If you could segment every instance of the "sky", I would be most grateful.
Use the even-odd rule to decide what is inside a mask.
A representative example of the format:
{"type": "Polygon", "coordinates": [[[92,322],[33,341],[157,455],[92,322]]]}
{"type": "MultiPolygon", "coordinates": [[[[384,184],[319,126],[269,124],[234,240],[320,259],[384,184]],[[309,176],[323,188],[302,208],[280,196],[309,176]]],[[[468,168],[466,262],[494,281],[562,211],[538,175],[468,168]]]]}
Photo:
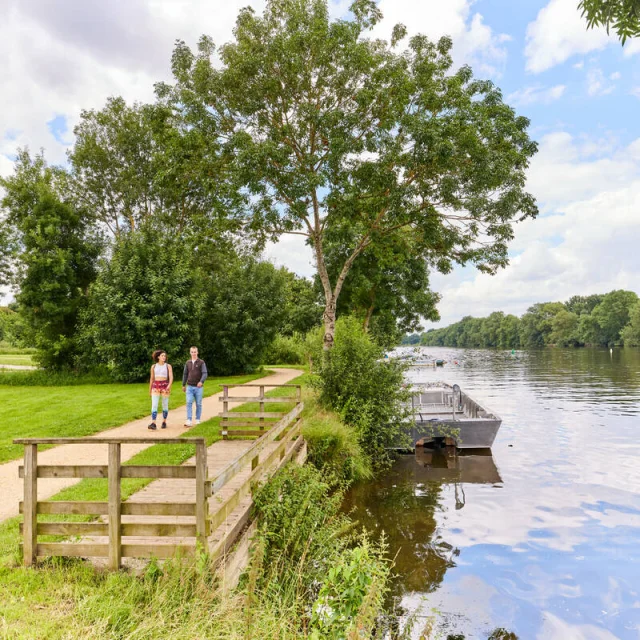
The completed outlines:
{"type": "MultiPolygon", "coordinates": [[[[455,64],[470,64],[476,76],[492,80],[500,87],[507,102],[531,120],[530,134],[540,146],[528,172],[528,189],[537,199],[540,217],[519,224],[510,247],[510,265],[495,276],[482,275],[472,267],[459,267],[449,275],[432,274],[432,288],[441,294],[439,323],[425,323],[425,328],[450,324],[466,315],[482,316],[498,310],[519,315],[534,303],[623,288],[640,290],[640,38],[624,45],[602,30],[587,30],[573,0],[400,0],[378,0],[385,19],[375,29],[375,36],[388,37],[394,24],[405,23],[410,34],[423,33],[432,38],[453,36],[455,64]]],[[[63,0],[0,0],[0,165],[0,175],[10,175],[17,147],[44,150],[49,163],[63,163],[82,109],[101,108],[109,96],[121,95],[129,101],[152,101],[154,81],[170,80],[170,56],[176,38],[193,45],[204,32],[220,44],[230,40],[238,8],[250,4],[259,10],[265,3],[242,0],[63,0]]],[[[312,255],[298,236],[289,236],[266,249],[266,256],[306,277],[313,275],[312,255]]],[[[349,1],[330,0],[334,17],[347,15],[349,1]]]]}

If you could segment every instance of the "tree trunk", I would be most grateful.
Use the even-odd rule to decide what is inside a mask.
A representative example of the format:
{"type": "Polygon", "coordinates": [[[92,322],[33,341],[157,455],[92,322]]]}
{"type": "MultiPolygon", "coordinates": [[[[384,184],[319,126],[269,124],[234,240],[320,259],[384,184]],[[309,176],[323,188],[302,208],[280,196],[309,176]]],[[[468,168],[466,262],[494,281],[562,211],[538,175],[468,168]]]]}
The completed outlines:
{"type": "Polygon", "coordinates": [[[375,305],[371,303],[371,305],[367,310],[364,321],[363,326],[365,333],[367,333],[369,329],[369,326],[371,318],[375,309],[375,305]]]}
{"type": "Polygon", "coordinates": [[[328,351],[333,347],[335,336],[336,310],[336,301],[333,295],[327,303],[323,315],[324,330],[323,347],[324,351],[328,351]]]}

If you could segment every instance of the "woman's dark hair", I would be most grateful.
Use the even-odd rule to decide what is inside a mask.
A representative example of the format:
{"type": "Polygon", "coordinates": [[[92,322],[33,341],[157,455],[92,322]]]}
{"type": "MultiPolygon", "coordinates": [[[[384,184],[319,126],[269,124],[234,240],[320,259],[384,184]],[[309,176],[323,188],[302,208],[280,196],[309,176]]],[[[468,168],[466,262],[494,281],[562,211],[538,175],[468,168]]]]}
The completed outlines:
{"type": "Polygon", "coordinates": [[[157,363],[159,359],[159,356],[163,353],[165,353],[166,356],[166,351],[162,350],[155,350],[152,355],[152,357],[153,361],[157,363]]]}

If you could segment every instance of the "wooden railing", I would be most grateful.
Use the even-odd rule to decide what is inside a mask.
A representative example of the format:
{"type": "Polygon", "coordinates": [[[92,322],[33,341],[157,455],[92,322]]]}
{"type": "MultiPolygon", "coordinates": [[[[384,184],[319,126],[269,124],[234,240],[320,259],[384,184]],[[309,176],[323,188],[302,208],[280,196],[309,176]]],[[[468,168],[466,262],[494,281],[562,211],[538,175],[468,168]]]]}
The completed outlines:
{"type": "Polygon", "coordinates": [[[266,427],[271,428],[277,423],[273,421],[283,418],[287,413],[269,411],[265,411],[265,405],[273,403],[281,404],[292,403],[299,405],[301,401],[301,385],[274,385],[244,384],[242,385],[223,385],[223,395],[218,400],[223,403],[223,411],[219,414],[222,419],[220,434],[225,439],[235,436],[248,436],[259,437],[263,435],[266,427]],[[259,403],[259,412],[243,411],[229,411],[230,402],[239,403],[259,403]],[[297,390],[295,396],[266,396],[265,388],[289,388],[297,390]],[[229,396],[229,388],[241,387],[242,389],[253,388],[259,389],[259,396],[229,396]],[[249,430],[239,430],[235,427],[253,427],[249,430]]]}
{"type": "Polygon", "coordinates": [[[299,417],[303,409],[299,391],[295,398],[279,398],[280,403],[295,400],[296,406],[267,430],[259,431],[260,437],[212,478],[207,478],[207,450],[204,438],[30,438],[13,440],[25,446],[24,465],[19,467],[19,475],[24,478],[24,502],[20,502],[20,511],[25,516],[22,524],[24,565],[31,566],[42,556],[108,557],[110,569],[119,569],[123,557],[150,558],[168,558],[177,554],[192,555],[199,543],[215,559],[227,550],[248,520],[250,505],[246,506],[234,526],[224,532],[212,547],[207,539],[251,493],[258,481],[264,480],[294,456],[303,444],[299,417]],[[134,502],[121,502],[121,478],[175,478],[195,480],[195,502],[134,502]],[[37,478],[106,478],[108,482],[108,502],[57,501],[37,501],[37,478]],[[121,465],[121,448],[122,444],[167,444],[195,444],[196,452],[195,465],[121,465]],[[80,444],[108,444],[108,465],[37,465],[38,445],[80,444]],[[241,485],[209,514],[209,498],[220,491],[250,463],[251,472],[241,485]],[[38,522],[38,514],[71,514],[107,516],[107,522],[38,522]],[[121,516],[188,516],[196,519],[194,523],[122,523],[121,516]],[[38,542],[38,535],[87,536],[107,536],[109,544],[88,542],[38,542]],[[177,544],[123,544],[122,537],[151,537],[193,538],[193,542],[177,544]]]}
{"type": "Polygon", "coordinates": [[[207,519],[210,484],[207,480],[206,442],[204,438],[175,438],[171,439],[137,438],[30,438],[14,440],[14,444],[24,444],[24,465],[19,468],[20,477],[24,477],[24,502],[20,502],[20,511],[24,514],[23,533],[23,547],[24,565],[29,566],[35,563],[38,556],[108,557],[110,569],[120,568],[122,557],[170,557],[179,552],[192,554],[197,543],[205,545],[210,530],[207,519]],[[195,479],[195,503],[149,503],[121,501],[121,478],[162,478],[195,479]],[[108,502],[37,501],[37,478],[108,478],[108,502]],[[196,465],[121,465],[121,444],[152,444],[173,445],[195,444],[196,452],[196,465]],[[81,444],[108,444],[108,465],[37,465],[38,445],[81,444]],[[122,544],[122,536],[162,536],[194,538],[194,542],[186,545],[160,545],[122,544]],[[150,516],[195,516],[194,524],[140,523],[122,524],[121,515],[150,516]],[[38,535],[108,536],[108,544],[90,543],[38,543],[38,535]],[[38,522],[38,514],[74,514],[108,516],[108,522],[38,522]]]}

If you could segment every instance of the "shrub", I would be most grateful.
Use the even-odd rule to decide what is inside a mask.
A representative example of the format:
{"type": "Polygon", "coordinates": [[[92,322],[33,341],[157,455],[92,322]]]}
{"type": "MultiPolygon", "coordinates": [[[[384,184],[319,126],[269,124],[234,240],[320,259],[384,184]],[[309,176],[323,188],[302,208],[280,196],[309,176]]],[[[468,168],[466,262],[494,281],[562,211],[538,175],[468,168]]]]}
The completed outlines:
{"type": "Polygon", "coordinates": [[[305,419],[302,431],[308,446],[308,460],[327,477],[334,477],[338,483],[348,485],[355,481],[366,480],[372,476],[371,465],[368,457],[363,452],[354,429],[341,421],[338,415],[330,411],[323,411],[319,408],[312,406],[311,417],[305,419]]]}
{"type": "Polygon", "coordinates": [[[407,437],[403,427],[410,414],[409,404],[410,396],[404,381],[404,366],[395,361],[384,361],[383,350],[364,332],[356,319],[349,317],[341,317],[336,324],[335,342],[333,348],[321,357],[317,384],[320,390],[320,402],[338,412],[346,423],[355,428],[360,445],[369,455],[374,469],[379,469],[387,465],[391,459],[388,449],[406,444],[407,437]]]}
{"type": "Polygon", "coordinates": [[[300,334],[295,333],[291,336],[285,336],[278,334],[266,350],[263,360],[268,364],[305,364],[305,347],[303,339],[300,334]]]}

